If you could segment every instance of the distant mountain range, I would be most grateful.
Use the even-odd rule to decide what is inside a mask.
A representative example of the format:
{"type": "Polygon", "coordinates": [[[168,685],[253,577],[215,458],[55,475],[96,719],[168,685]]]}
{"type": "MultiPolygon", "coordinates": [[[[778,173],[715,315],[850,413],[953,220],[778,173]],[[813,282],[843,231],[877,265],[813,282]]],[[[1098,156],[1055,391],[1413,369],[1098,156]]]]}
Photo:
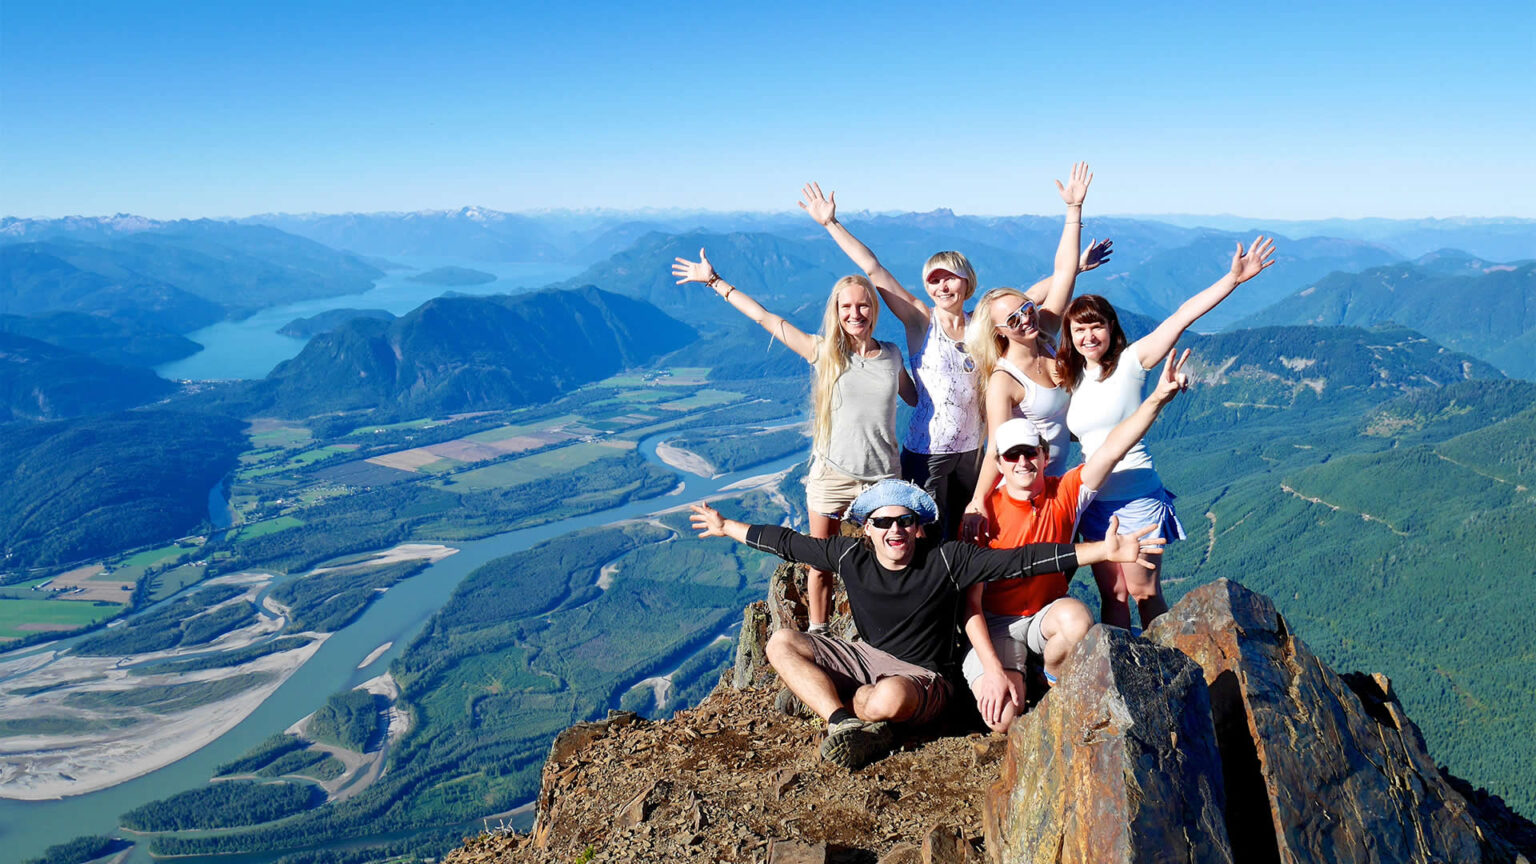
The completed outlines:
{"type": "Polygon", "coordinates": [[[1284,301],[1242,320],[1239,325],[1296,324],[1368,326],[1389,321],[1417,328],[1443,344],[1481,358],[1518,377],[1536,378],[1536,263],[1494,264],[1454,250],[1443,250],[1413,261],[1373,268],[1357,273],[1333,273],[1284,301]]]}
{"type": "Polygon", "coordinates": [[[202,220],[163,223],[122,216],[105,219],[24,220],[0,218],[0,287],[0,313],[37,315],[58,311],[75,311],[134,319],[182,334],[225,317],[237,317],[277,304],[367,291],[383,272],[353,256],[269,227],[202,220]]]}
{"type": "Polygon", "coordinates": [[[393,322],[357,317],[313,339],[300,355],[278,366],[256,390],[281,416],[306,416],[320,412],[393,407],[422,417],[435,412],[517,406],[547,400],[578,386],[651,361],[696,339],[697,332],[646,303],[589,287],[572,291],[545,291],[514,296],[436,298],[393,322]]]}

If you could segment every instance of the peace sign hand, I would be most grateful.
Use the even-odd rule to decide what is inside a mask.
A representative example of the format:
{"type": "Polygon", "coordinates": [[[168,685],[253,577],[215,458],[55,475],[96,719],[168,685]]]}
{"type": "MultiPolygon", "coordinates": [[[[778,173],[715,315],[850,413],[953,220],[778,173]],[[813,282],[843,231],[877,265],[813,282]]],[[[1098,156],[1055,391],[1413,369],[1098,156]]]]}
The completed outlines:
{"type": "Polygon", "coordinates": [[[1165,405],[1183,391],[1188,389],[1189,384],[1188,375],[1182,371],[1191,353],[1191,349],[1185,349],[1182,356],[1175,360],[1176,348],[1169,352],[1153,395],[1159,405],[1165,405]]]}

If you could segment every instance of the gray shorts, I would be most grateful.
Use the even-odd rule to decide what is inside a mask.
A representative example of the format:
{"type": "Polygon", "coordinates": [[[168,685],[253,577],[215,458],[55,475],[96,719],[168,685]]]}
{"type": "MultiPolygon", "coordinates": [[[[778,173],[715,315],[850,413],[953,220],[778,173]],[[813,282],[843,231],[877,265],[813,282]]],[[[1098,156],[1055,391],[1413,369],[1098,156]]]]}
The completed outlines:
{"type": "Polygon", "coordinates": [[[920,724],[930,722],[941,712],[951,693],[951,685],[938,673],[901,660],[864,642],[851,642],[816,634],[803,634],[812,640],[814,663],[829,675],[836,687],[839,697],[849,703],[860,686],[875,684],[886,678],[901,677],[911,681],[919,690],[920,702],[917,711],[905,723],[920,724]]]}
{"type": "MultiPolygon", "coordinates": [[[[1043,619],[1048,611],[1062,598],[1057,598],[1033,615],[1025,616],[998,615],[988,612],[984,613],[994,650],[1005,669],[1024,671],[1030,653],[1042,656],[1046,641],[1043,635],[1043,619]]],[[[968,685],[972,686],[985,674],[977,652],[973,648],[967,652],[962,667],[962,672],[968,685]]]]}

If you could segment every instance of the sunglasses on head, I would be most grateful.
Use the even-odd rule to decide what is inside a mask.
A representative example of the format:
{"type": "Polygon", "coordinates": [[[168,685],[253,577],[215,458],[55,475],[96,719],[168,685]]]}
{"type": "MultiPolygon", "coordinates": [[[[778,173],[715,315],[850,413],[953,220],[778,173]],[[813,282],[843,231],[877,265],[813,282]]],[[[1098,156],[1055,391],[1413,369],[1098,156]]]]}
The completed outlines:
{"type": "Polygon", "coordinates": [[[1036,307],[1033,301],[1025,300],[1023,304],[1005,319],[1004,325],[996,325],[1002,328],[1012,329],[1016,330],[1022,329],[1027,320],[1035,312],[1036,307]]]}
{"type": "Polygon", "coordinates": [[[909,513],[896,516],[873,516],[868,519],[869,524],[878,529],[886,530],[894,527],[911,528],[917,524],[917,516],[909,513]]]}
{"type": "Polygon", "coordinates": [[[1034,445],[1018,445],[1001,454],[1001,458],[1005,461],[1010,462],[1017,462],[1023,459],[1034,459],[1040,451],[1038,447],[1034,445]]]}

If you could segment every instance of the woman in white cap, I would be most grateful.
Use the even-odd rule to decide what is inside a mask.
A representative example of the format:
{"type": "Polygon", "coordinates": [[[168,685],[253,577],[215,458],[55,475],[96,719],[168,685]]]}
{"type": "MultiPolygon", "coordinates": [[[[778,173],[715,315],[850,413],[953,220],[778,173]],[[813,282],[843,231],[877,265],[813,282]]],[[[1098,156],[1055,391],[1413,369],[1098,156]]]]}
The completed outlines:
{"type": "MultiPolygon", "coordinates": [[[[954,537],[960,521],[960,509],[971,499],[981,465],[981,452],[986,437],[980,406],[980,386],[987,380],[965,348],[967,317],[962,305],[977,291],[977,278],[969,260],[957,251],[935,253],[924,265],[921,277],[932,307],[907,290],[870,250],[836,219],[835,192],[825,197],[816,182],[804,186],[801,207],[826,228],[842,250],[867,274],[884,301],[904,325],[910,364],[919,396],[900,453],[902,477],[925,488],[935,499],[941,511],[943,537],[954,537]]],[[[1029,294],[1059,315],[1069,300],[1078,269],[1091,269],[1109,255],[1109,242],[1094,247],[1080,260],[1081,207],[1092,177],[1085,162],[1074,165],[1068,185],[1056,184],[1068,210],[1052,276],[1030,288],[1029,294]]]]}
{"type": "MultiPolygon", "coordinates": [[[[812,538],[836,537],[844,510],[863,490],[878,480],[897,477],[899,464],[895,432],[896,398],[914,406],[918,396],[896,345],[874,339],[879,307],[872,285],[862,276],[845,276],[834,285],[825,307],[821,327],[816,335],[807,334],[717,275],[702,248],[698,262],[677,258],[672,271],[679,284],[695,281],[709,286],[727,303],[777,338],[813,366],[812,406],[813,458],[805,483],[812,538]]],[[[808,573],[807,598],[809,623],[812,631],[826,631],[833,586],[828,571],[812,566],[808,573]]]]}

